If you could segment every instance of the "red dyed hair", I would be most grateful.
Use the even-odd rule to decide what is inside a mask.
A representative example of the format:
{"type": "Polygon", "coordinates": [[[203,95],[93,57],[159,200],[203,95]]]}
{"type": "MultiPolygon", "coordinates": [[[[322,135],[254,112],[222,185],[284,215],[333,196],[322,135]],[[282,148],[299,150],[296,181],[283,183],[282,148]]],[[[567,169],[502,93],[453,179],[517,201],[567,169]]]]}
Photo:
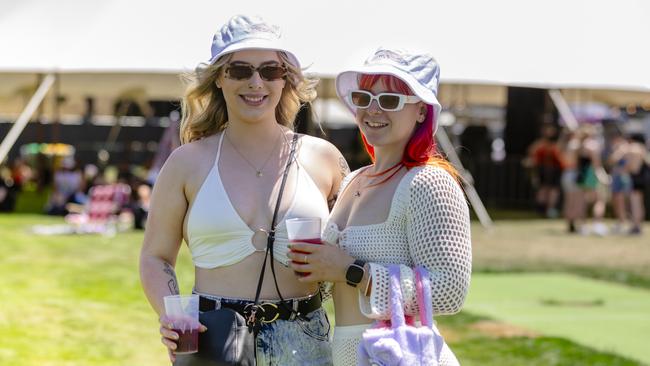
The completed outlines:
{"type": "MultiPolygon", "coordinates": [[[[451,174],[457,181],[459,177],[457,170],[438,152],[433,133],[433,127],[436,122],[436,118],[433,106],[426,104],[427,109],[425,119],[422,123],[417,123],[414,131],[410,139],[405,147],[401,163],[409,169],[416,166],[427,165],[439,166],[451,174]]],[[[361,74],[359,82],[359,88],[363,90],[370,90],[377,82],[381,82],[389,91],[409,95],[415,95],[410,88],[405,82],[395,76],[382,74],[376,75],[361,74]]],[[[363,143],[366,150],[374,163],[375,160],[374,148],[367,141],[362,132],[361,134],[363,143]]]]}

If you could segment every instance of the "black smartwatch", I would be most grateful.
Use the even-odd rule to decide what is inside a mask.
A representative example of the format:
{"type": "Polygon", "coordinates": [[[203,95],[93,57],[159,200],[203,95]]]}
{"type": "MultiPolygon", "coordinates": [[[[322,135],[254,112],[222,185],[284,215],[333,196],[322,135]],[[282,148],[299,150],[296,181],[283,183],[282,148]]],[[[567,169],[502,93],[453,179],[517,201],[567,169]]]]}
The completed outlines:
{"type": "Polygon", "coordinates": [[[346,277],[346,283],[352,287],[356,287],[362,280],[365,273],[365,262],[361,260],[356,260],[348,266],[345,277],[346,277]]]}

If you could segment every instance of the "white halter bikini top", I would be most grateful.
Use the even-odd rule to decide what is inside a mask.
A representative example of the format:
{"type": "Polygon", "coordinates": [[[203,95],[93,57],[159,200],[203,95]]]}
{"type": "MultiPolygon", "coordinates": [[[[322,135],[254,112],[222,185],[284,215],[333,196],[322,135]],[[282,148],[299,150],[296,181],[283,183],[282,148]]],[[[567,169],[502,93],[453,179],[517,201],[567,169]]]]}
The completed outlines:
{"type": "MultiPolygon", "coordinates": [[[[189,211],[187,221],[187,229],[188,244],[195,266],[202,268],[215,268],[235,264],[257,251],[252,242],[252,238],[255,234],[238,214],[231,202],[221,180],[218,166],[223,139],[223,133],[218,144],[218,148],[214,164],[199,190],[189,211]]],[[[313,180],[296,159],[291,169],[296,166],[298,171],[296,176],[295,192],[284,192],[283,200],[290,199],[291,203],[285,215],[277,220],[276,237],[274,247],[274,258],[283,264],[288,265],[287,250],[288,240],[285,220],[292,218],[307,217],[320,217],[322,225],[326,223],[329,213],[328,207],[325,199],[313,180]]]]}

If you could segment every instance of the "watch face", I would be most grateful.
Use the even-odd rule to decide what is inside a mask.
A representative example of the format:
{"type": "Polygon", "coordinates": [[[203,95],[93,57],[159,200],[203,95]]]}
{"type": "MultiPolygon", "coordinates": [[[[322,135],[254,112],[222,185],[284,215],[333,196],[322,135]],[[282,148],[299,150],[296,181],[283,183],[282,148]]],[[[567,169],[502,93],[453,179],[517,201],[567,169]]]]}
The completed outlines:
{"type": "Polygon", "coordinates": [[[349,282],[356,284],[360,283],[363,277],[364,272],[363,268],[356,265],[350,265],[346,273],[346,280],[349,282]]]}

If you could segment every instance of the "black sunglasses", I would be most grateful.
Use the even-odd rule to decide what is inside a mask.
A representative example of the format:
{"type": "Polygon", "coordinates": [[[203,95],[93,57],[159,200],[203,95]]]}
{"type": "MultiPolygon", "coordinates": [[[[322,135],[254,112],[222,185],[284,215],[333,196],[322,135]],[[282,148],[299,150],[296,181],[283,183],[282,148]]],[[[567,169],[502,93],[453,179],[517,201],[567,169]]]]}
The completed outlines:
{"type": "Polygon", "coordinates": [[[275,64],[263,64],[257,67],[247,63],[237,62],[237,63],[229,63],[225,70],[225,76],[234,80],[247,80],[251,78],[256,71],[257,71],[262,79],[266,81],[273,81],[284,78],[287,73],[286,66],[275,64]]]}

